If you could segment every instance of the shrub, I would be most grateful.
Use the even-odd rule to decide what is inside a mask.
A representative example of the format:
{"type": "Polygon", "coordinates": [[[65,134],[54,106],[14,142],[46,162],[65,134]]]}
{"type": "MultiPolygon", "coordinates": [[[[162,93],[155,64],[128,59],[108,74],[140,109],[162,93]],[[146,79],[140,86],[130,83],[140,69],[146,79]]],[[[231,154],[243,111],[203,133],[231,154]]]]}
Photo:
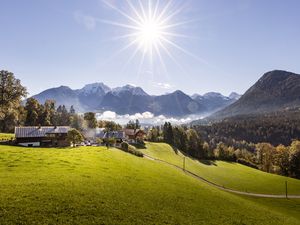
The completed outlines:
{"type": "Polygon", "coordinates": [[[132,144],[135,148],[140,149],[146,149],[145,142],[143,140],[139,140],[138,138],[137,142],[132,144]]]}
{"type": "Polygon", "coordinates": [[[129,144],[126,142],[122,142],[121,145],[121,149],[127,152],[128,152],[129,144]]]}
{"type": "Polygon", "coordinates": [[[135,148],[134,146],[130,145],[126,142],[122,142],[121,145],[121,150],[122,150],[129,153],[139,157],[143,157],[144,154],[135,148]]]}

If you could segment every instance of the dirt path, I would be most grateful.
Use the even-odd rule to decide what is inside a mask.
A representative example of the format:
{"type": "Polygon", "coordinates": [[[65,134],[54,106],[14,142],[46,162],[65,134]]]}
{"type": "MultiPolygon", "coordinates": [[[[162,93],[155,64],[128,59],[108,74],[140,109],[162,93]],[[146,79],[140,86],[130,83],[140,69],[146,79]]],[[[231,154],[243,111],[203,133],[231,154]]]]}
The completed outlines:
{"type": "Polygon", "coordinates": [[[255,197],[270,198],[276,198],[280,199],[284,198],[295,199],[300,199],[300,195],[287,195],[289,196],[283,195],[263,194],[247,192],[239,191],[233,189],[227,188],[224,187],[215,183],[209,181],[204,178],[197,175],[187,170],[183,170],[183,168],[165,161],[153,157],[146,154],[144,154],[144,158],[151,160],[157,161],[162,163],[167,164],[177,169],[182,171],[186,174],[196,179],[206,183],[212,186],[221,190],[237,194],[242,195],[255,197]]]}

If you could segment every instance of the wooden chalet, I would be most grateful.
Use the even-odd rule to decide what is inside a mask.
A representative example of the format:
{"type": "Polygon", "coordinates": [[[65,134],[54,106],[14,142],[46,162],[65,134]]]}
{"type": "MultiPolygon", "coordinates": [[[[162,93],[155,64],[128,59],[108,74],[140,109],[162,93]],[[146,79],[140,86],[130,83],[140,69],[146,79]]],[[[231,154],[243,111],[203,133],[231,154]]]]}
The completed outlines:
{"type": "Polygon", "coordinates": [[[70,127],[66,126],[26,126],[24,127],[15,127],[15,133],[16,143],[19,145],[29,147],[63,147],[70,146],[70,144],[68,140],[67,139],[67,134],[70,129],[70,127]]]}
{"type": "Polygon", "coordinates": [[[124,129],[126,141],[127,139],[129,143],[137,142],[138,140],[143,141],[145,137],[146,133],[143,130],[139,129],[124,129]]]}

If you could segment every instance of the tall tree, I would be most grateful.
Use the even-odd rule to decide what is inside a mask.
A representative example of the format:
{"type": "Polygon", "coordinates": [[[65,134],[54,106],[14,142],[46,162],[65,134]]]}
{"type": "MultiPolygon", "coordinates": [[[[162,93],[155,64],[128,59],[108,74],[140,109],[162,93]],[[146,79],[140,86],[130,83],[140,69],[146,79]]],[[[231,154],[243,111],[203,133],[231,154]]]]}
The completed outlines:
{"type": "Polygon", "coordinates": [[[259,163],[262,167],[261,169],[266,172],[270,172],[272,171],[274,152],[275,154],[275,149],[271,144],[267,143],[260,143],[256,145],[257,157],[259,163]]]}
{"type": "Polygon", "coordinates": [[[277,167],[278,166],[280,174],[283,175],[287,176],[289,172],[289,164],[290,148],[283,145],[278,145],[276,148],[276,153],[274,159],[274,163],[277,167]]]}
{"type": "Polygon", "coordinates": [[[300,141],[293,141],[290,147],[290,151],[291,151],[289,159],[290,167],[290,176],[297,178],[300,178],[300,141]]]}
{"type": "Polygon", "coordinates": [[[70,121],[70,125],[71,127],[81,131],[85,128],[86,128],[86,123],[82,115],[74,114],[72,116],[71,114],[70,121]]]}
{"type": "Polygon", "coordinates": [[[188,154],[194,157],[201,158],[203,158],[204,157],[203,146],[202,142],[199,136],[195,130],[194,129],[190,129],[185,133],[187,133],[187,137],[188,143],[187,142],[188,148],[188,154]]]}
{"type": "Polygon", "coordinates": [[[166,122],[165,123],[163,127],[163,138],[165,142],[171,145],[175,144],[174,143],[174,139],[173,128],[171,124],[172,123],[166,122]]]}
{"type": "Polygon", "coordinates": [[[26,115],[25,124],[27,126],[35,126],[39,125],[39,119],[40,111],[41,107],[38,101],[34,98],[28,98],[26,102],[25,109],[27,113],[26,115]]]}
{"type": "Polygon", "coordinates": [[[90,128],[96,128],[97,126],[97,121],[95,115],[96,114],[92,112],[88,112],[84,114],[84,119],[87,123],[87,127],[90,128]]]}
{"type": "Polygon", "coordinates": [[[71,105],[70,110],[69,109],[70,114],[75,114],[75,110],[73,105],[71,105]]]}
{"type": "Polygon", "coordinates": [[[67,138],[73,146],[73,147],[77,146],[75,145],[83,141],[84,140],[83,136],[78,130],[74,129],[70,129],[67,134],[67,138]]]}
{"type": "Polygon", "coordinates": [[[0,73],[0,131],[5,132],[11,132],[15,125],[19,124],[19,115],[20,117],[19,109],[21,102],[22,98],[27,96],[26,87],[22,86],[20,80],[15,78],[13,73],[6,71],[2,70],[0,73]]]}
{"type": "Polygon", "coordinates": [[[136,121],[131,120],[127,123],[126,128],[129,129],[140,129],[141,127],[140,123],[138,119],[134,120],[136,121]]]}

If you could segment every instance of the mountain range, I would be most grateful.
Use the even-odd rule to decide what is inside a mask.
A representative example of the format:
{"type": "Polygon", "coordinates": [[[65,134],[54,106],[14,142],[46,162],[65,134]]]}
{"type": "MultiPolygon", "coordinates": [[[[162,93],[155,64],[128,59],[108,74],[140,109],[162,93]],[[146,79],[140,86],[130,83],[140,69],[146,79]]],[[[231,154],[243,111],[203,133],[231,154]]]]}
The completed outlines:
{"type": "Polygon", "coordinates": [[[275,70],[266,73],[251,87],[234,103],[224,108],[210,116],[209,119],[221,119],[234,116],[243,115],[247,115],[264,114],[279,111],[283,111],[288,110],[295,109],[300,107],[300,75],[294,73],[281,70],[275,70]]]}
{"type": "Polygon", "coordinates": [[[194,114],[208,115],[221,109],[235,102],[240,96],[240,95],[234,92],[227,97],[215,92],[210,92],[203,95],[195,94],[190,96],[179,90],[171,93],[156,96],[147,94],[142,88],[130,85],[126,85],[122,87],[111,88],[102,83],[86,84],[82,89],[73,90],[70,87],[64,86],[48,89],[36,95],[32,96],[42,103],[49,99],[55,100],[57,105],[64,105],[67,107],[73,106],[77,112],[85,112],[89,111],[98,112],[110,110],[122,115],[127,114],[133,114],[137,113],[150,112],[156,115],[161,115],[179,117],[194,114]]]}

